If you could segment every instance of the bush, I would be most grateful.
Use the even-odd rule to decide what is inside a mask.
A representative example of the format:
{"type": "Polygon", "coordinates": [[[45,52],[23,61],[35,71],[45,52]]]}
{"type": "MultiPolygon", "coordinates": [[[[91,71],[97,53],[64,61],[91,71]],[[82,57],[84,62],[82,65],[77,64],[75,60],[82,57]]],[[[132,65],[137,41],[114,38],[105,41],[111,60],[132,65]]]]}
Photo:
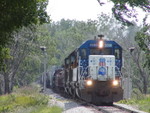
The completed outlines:
{"type": "Polygon", "coordinates": [[[4,96],[0,96],[0,112],[5,112],[13,110],[14,102],[13,104],[14,98],[14,96],[12,95],[2,95],[4,96]]]}
{"type": "Polygon", "coordinates": [[[118,102],[120,103],[127,104],[135,106],[138,106],[138,109],[143,111],[148,112],[150,113],[150,105],[149,107],[150,101],[150,95],[140,95],[142,96],[139,95],[138,97],[141,97],[137,99],[135,98],[127,100],[122,100],[118,102]]]}
{"type": "Polygon", "coordinates": [[[134,87],[132,94],[132,98],[137,99],[137,100],[144,99],[145,95],[140,92],[139,89],[135,88],[134,87]]]}
{"type": "MultiPolygon", "coordinates": [[[[36,112],[34,113],[37,113],[37,109],[39,109],[39,111],[43,112],[44,113],[46,112],[46,110],[50,110],[51,109],[52,111],[56,108],[56,112],[58,109],[58,113],[59,113],[60,109],[56,107],[53,108],[48,108],[47,106],[49,97],[39,93],[39,88],[34,86],[35,87],[31,86],[33,87],[29,86],[31,87],[25,87],[18,89],[13,93],[9,95],[6,95],[0,96],[0,113],[10,112],[14,112],[22,109],[27,110],[28,108],[32,108],[34,112],[35,110],[36,112]],[[34,109],[35,107],[36,109],[34,109]],[[44,112],[43,111],[44,109],[44,112]]],[[[30,111],[32,111],[31,109],[30,111]]]]}
{"type": "Polygon", "coordinates": [[[40,90],[40,87],[34,84],[30,84],[32,85],[21,87],[23,88],[16,88],[14,91],[14,93],[21,94],[29,95],[38,94],[40,90]]]}

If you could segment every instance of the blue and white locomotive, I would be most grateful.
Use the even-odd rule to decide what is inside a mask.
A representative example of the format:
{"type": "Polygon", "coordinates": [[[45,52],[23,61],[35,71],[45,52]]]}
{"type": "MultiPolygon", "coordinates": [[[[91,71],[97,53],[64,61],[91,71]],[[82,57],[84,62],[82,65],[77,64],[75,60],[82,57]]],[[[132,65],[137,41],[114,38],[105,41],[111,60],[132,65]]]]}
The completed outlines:
{"type": "Polygon", "coordinates": [[[121,100],[123,97],[123,92],[121,80],[121,76],[122,58],[122,50],[121,46],[114,41],[102,40],[103,35],[99,35],[99,39],[89,40],[88,40],[82,44],[79,48],[75,49],[65,60],[64,71],[65,71],[64,80],[65,85],[64,86],[66,92],[71,95],[75,97],[76,96],[88,102],[91,102],[95,104],[99,105],[103,103],[112,104],[117,101],[121,100]]]}

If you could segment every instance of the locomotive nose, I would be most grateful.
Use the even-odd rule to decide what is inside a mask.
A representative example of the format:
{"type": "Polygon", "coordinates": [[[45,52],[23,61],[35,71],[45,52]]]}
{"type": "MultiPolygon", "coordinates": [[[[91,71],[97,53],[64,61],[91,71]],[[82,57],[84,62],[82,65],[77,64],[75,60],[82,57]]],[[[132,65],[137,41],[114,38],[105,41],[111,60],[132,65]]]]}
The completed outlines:
{"type": "Polygon", "coordinates": [[[106,90],[100,90],[98,93],[99,96],[106,96],[110,95],[110,90],[108,89],[104,89],[106,90]]]}

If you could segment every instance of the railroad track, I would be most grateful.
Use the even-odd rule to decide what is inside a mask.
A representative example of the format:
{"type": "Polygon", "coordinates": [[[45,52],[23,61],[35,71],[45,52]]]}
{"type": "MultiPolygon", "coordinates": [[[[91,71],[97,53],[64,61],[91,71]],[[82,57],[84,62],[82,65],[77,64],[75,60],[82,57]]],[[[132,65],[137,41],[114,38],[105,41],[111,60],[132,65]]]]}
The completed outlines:
{"type": "Polygon", "coordinates": [[[113,106],[97,106],[93,105],[91,106],[98,110],[104,113],[134,113],[132,111],[128,111],[121,108],[120,108],[113,106]]]}
{"type": "Polygon", "coordinates": [[[145,112],[134,109],[131,107],[125,106],[118,104],[114,103],[113,106],[98,106],[91,104],[88,105],[91,106],[100,111],[104,113],[147,113],[145,112]]]}
{"type": "Polygon", "coordinates": [[[98,111],[100,111],[100,113],[144,113],[146,112],[139,111],[132,108],[122,106],[119,104],[114,104],[111,106],[104,106],[106,105],[99,106],[92,104],[84,102],[86,101],[79,100],[74,101],[78,103],[82,106],[89,107],[96,109],[98,111]]]}
{"type": "Polygon", "coordinates": [[[148,112],[141,111],[134,108],[130,106],[123,104],[119,104],[115,103],[111,106],[105,106],[101,105],[103,106],[98,106],[90,103],[86,103],[85,101],[77,99],[76,102],[81,104],[82,105],[86,107],[87,105],[87,107],[91,107],[103,113],[146,113],[148,112]]]}
{"type": "Polygon", "coordinates": [[[69,100],[77,103],[82,106],[88,107],[89,108],[93,108],[97,111],[99,111],[95,113],[145,113],[147,112],[140,111],[129,106],[122,104],[120,104],[114,103],[113,106],[97,106],[93,104],[88,103],[82,100],[75,98],[77,99],[74,99],[71,97],[67,95],[63,94],[59,95],[61,94],[58,94],[59,96],[65,98],[65,99],[69,99],[69,100]]]}

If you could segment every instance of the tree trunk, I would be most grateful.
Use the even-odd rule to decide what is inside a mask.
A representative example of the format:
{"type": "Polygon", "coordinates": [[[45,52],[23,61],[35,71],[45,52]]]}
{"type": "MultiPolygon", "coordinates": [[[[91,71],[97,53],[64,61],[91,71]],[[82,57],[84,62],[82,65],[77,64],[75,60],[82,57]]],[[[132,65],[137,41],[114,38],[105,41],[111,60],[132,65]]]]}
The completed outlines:
{"type": "Polygon", "coordinates": [[[4,94],[4,78],[2,74],[0,74],[0,95],[4,94]]]}
{"type": "Polygon", "coordinates": [[[148,88],[148,74],[146,74],[146,73],[143,66],[141,66],[141,63],[139,58],[141,57],[140,54],[139,52],[138,57],[134,57],[136,56],[132,54],[131,53],[133,60],[137,66],[137,67],[139,71],[140,76],[142,79],[142,87],[141,88],[139,87],[138,87],[141,92],[140,88],[141,89],[142,88],[142,92],[141,93],[147,94],[148,88]]]}
{"type": "Polygon", "coordinates": [[[3,89],[2,82],[0,79],[0,95],[4,94],[3,93],[3,89]]]}
{"type": "Polygon", "coordinates": [[[4,94],[9,94],[11,92],[10,89],[9,84],[10,80],[9,82],[9,77],[6,73],[4,76],[4,82],[5,86],[4,90],[4,94]]]}
{"type": "Polygon", "coordinates": [[[146,77],[142,78],[144,79],[143,82],[143,90],[144,94],[147,94],[148,87],[148,83],[146,77]]]}

